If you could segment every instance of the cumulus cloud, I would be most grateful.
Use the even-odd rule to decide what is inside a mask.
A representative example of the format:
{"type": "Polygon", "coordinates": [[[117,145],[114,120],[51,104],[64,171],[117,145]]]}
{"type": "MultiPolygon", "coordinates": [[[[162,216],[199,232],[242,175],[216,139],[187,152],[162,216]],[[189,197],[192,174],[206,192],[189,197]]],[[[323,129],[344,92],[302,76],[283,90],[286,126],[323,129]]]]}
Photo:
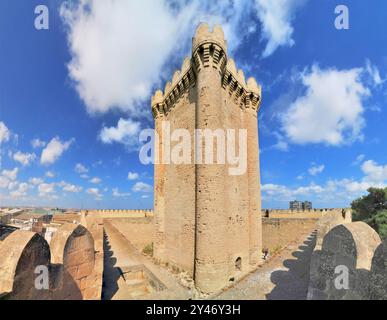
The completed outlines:
{"type": "Polygon", "coordinates": [[[309,174],[313,176],[315,176],[323,172],[325,168],[325,165],[316,165],[312,166],[312,167],[308,169],[309,174]]]}
{"type": "Polygon", "coordinates": [[[137,122],[130,119],[125,120],[121,118],[118,122],[116,127],[103,127],[99,135],[99,138],[102,142],[107,144],[118,143],[124,144],[126,146],[131,150],[135,149],[139,142],[138,138],[141,128],[140,122],[137,122]]]}
{"type": "Polygon", "coordinates": [[[45,165],[49,165],[55,163],[61,156],[71,145],[74,141],[74,139],[72,139],[66,142],[62,142],[59,138],[60,137],[55,137],[48,143],[46,147],[43,151],[41,157],[41,164],[45,165]]]}
{"type": "Polygon", "coordinates": [[[51,184],[43,183],[38,186],[39,196],[42,197],[46,197],[51,195],[55,193],[55,183],[49,183],[51,184]]]}
{"type": "Polygon", "coordinates": [[[88,170],[85,166],[80,163],[78,163],[77,165],[76,163],[75,170],[74,168],[75,172],[76,172],[80,174],[84,174],[88,172],[88,170]]]}
{"type": "Polygon", "coordinates": [[[102,180],[100,178],[96,177],[95,177],[88,182],[95,184],[100,184],[102,180]]]}
{"type": "Polygon", "coordinates": [[[17,199],[22,198],[28,195],[27,194],[27,193],[31,186],[27,183],[21,183],[17,185],[17,189],[14,190],[10,192],[10,196],[17,199]]]}
{"type": "Polygon", "coordinates": [[[42,178],[38,178],[34,177],[29,179],[29,183],[30,183],[35,186],[39,185],[40,184],[44,183],[44,180],[42,178]]]}
{"type": "Polygon", "coordinates": [[[374,161],[372,160],[368,160],[363,163],[361,169],[362,167],[362,170],[366,176],[365,180],[369,182],[381,183],[387,180],[387,165],[380,165],[374,161]]]}
{"type": "Polygon", "coordinates": [[[19,170],[18,168],[14,168],[13,170],[3,170],[2,172],[2,176],[8,179],[13,181],[17,179],[17,177],[19,170]]]}
{"type": "Polygon", "coordinates": [[[128,197],[132,194],[128,193],[123,193],[119,192],[119,189],[118,188],[114,188],[112,191],[113,198],[114,197],[118,198],[123,197],[128,197]]]}
{"type": "Polygon", "coordinates": [[[10,132],[10,131],[5,124],[5,123],[0,121],[0,147],[2,143],[9,141],[11,133],[10,132]]]}
{"type": "Polygon", "coordinates": [[[54,178],[55,177],[55,173],[51,171],[47,171],[45,174],[46,177],[50,178],[54,178]]]}
{"type": "Polygon", "coordinates": [[[36,159],[36,154],[32,153],[23,153],[19,151],[13,154],[13,159],[18,162],[22,164],[23,166],[27,166],[36,159]]]}
{"type": "Polygon", "coordinates": [[[295,43],[292,36],[294,31],[292,24],[297,7],[298,8],[306,2],[305,0],[255,0],[258,17],[262,24],[262,38],[268,41],[262,57],[269,57],[279,46],[285,46],[292,47],[295,43]]]}
{"type": "Polygon", "coordinates": [[[293,188],[289,186],[274,184],[265,184],[261,187],[263,199],[267,200],[280,201],[286,202],[298,197],[303,197],[309,199],[315,199],[327,204],[328,208],[331,202],[341,200],[348,205],[352,200],[365,194],[370,187],[383,188],[387,187],[387,164],[382,165],[372,160],[367,160],[361,165],[361,169],[363,176],[359,179],[347,178],[336,180],[329,179],[325,184],[319,185],[313,183],[305,186],[300,186],[293,188]]]}
{"type": "Polygon", "coordinates": [[[68,44],[72,58],[68,65],[69,76],[74,81],[78,94],[85,103],[90,113],[103,113],[116,108],[138,115],[144,112],[139,103],[149,99],[153,86],[158,85],[166,63],[177,56],[180,60],[188,51],[192,35],[199,22],[205,21],[213,25],[217,22],[222,25],[229,43],[229,48],[232,52],[243,40],[244,36],[256,31],[255,19],[247,19],[246,15],[256,16],[262,22],[263,38],[269,42],[264,55],[268,56],[280,46],[291,46],[294,42],[292,38],[293,29],[291,23],[296,8],[300,2],[299,0],[281,1],[256,0],[256,4],[250,0],[229,0],[209,1],[205,0],[185,1],[157,0],[130,1],[122,0],[80,0],[64,2],[60,10],[62,19],[67,27],[68,44]]]}
{"type": "Polygon", "coordinates": [[[363,101],[370,95],[370,91],[361,80],[364,71],[361,67],[348,70],[326,69],[324,70],[315,65],[310,70],[306,70],[301,76],[302,82],[306,89],[305,95],[298,97],[280,117],[282,124],[282,130],[290,141],[297,144],[318,143],[322,143],[332,146],[337,146],[350,143],[356,140],[363,138],[362,132],[365,122],[363,115],[364,111],[363,101]]]}
{"type": "Polygon", "coordinates": [[[153,191],[153,187],[150,185],[142,182],[138,182],[132,187],[133,192],[136,192],[149,193],[153,191]]]}
{"type": "Polygon", "coordinates": [[[34,149],[43,148],[46,146],[46,142],[41,140],[38,138],[31,140],[31,144],[34,149]]]}
{"type": "Polygon", "coordinates": [[[78,193],[82,191],[84,189],[80,186],[75,185],[71,184],[70,184],[64,181],[63,181],[59,183],[59,186],[62,187],[63,191],[68,192],[74,193],[78,193]]]}
{"type": "Polygon", "coordinates": [[[102,199],[102,195],[99,190],[98,188],[90,188],[86,190],[86,193],[95,197],[95,200],[99,200],[98,201],[102,199]]]}
{"type": "Polygon", "coordinates": [[[139,174],[135,172],[129,172],[128,175],[128,180],[137,180],[139,178],[139,174]]]}

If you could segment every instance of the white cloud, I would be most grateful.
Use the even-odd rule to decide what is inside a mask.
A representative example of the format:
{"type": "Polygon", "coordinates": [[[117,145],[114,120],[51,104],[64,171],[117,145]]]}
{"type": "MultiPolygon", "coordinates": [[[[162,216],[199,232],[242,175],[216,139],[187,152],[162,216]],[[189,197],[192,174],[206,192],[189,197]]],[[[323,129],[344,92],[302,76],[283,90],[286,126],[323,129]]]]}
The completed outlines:
{"type": "Polygon", "coordinates": [[[39,196],[41,197],[45,197],[50,195],[54,193],[55,193],[55,183],[49,183],[51,184],[43,183],[38,186],[39,196]]]}
{"type": "Polygon", "coordinates": [[[10,131],[5,124],[5,123],[0,121],[0,147],[2,143],[5,142],[9,141],[11,133],[10,132],[10,131]]]}
{"type": "Polygon", "coordinates": [[[308,169],[309,174],[313,176],[315,176],[323,172],[325,168],[325,166],[323,165],[316,165],[312,166],[312,167],[308,169]]]}
{"type": "Polygon", "coordinates": [[[18,162],[22,164],[23,166],[27,166],[36,159],[36,154],[32,153],[33,154],[27,153],[23,153],[19,151],[13,154],[13,159],[18,162]]]}
{"type": "Polygon", "coordinates": [[[149,193],[153,191],[153,187],[150,185],[142,182],[138,182],[132,187],[133,192],[138,192],[149,193]]]}
{"type": "Polygon", "coordinates": [[[129,197],[130,195],[130,193],[120,193],[118,188],[114,188],[112,191],[113,198],[114,197],[129,197]]]}
{"type": "Polygon", "coordinates": [[[89,176],[85,174],[83,174],[79,176],[83,179],[89,179],[89,176]]]}
{"type": "Polygon", "coordinates": [[[366,70],[371,77],[372,81],[375,86],[379,86],[383,84],[386,80],[381,78],[380,73],[377,67],[371,64],[370,60],[367,59],[366,62],[366,70]]]}
{"type": "Polygon", "coordinates": [[[127,146],[130,150],[136,147],[139,143],[139,134],[141,127],[140,122],[136,122],[131,120],[132,119],[125,120],[121,118],[118,122],[117,126],[108,128],[104,126],[101,131],[99,137],[102,142],[108,144],[117,143],[121,143],[127,146]]]}
{"type": "Polygon", "coordinates": [[[146,0],[140,1],[112,0],[99,1],[95,0],[82,0],[76,2],[67,0],[61,7],[61,16],[67,27],[67,35],[69,47],[72,58],[68,66],[69,74],[75,85],[79,95],[86,105],[90,113],[105,112],[115,108],[137,115],[142,115],[144,110],[140,103],[149,98],[154,85],[159,85],[166,63],[175,58],[182,59],[183,54],[187,53],[195,27],[204,20],[211,25],[218,23],[223,26],[231,52],[243,42],[244,36],[256,32],[255,20],[246,18],[250,13],[257,16],[263,25],[263,38],[269,41],[264,55],[269,56],[278,46],[289,46],[293,44],[292,36],[293,30],[291,23],[296,7],[305,1],[296,0],[288,1],[282,0],[279,5],[271,4],[278,1],[256,0],[256,4],[250,0],[222,0],[216,1],[200,0],[192,1],[146,0]]]}
{"type": "Polygon", "coordinates": [[[84,174],[88,172],[88,170],[85,166],[80,163],[78,163],[77,165],[76,163],[75,170],[74,168],[75,172],[76,172],[80,174],[84,174]]]}
{"type": "Polygon", "coordinates": [[[51,140],[43,151],[41,157],[41,164],[45,165],[49,165],[52,164],[57,161],[66,150],[70,147],[74,140],[72,139],[66,142],[62,142],[58,137],[56,137],[51,140]]]}
{"type": "Polygon", "coordinates": [[[46,142],[41,140],[38,138],[31,140],[31,144],[34,149],[43,148],[46,146],[46,142]]]}
{"type": "Polygon", "coordinates": [[[329,180],[323,185],[312,184],[293,188],[289,186],[273,184],[266,184],[261,187],[263,199],[268,200],[287,202],[296,198],[302,197],[310,200],[314,199],[326,204],[327,207],[331,207],[330,203],[340,201],[349,205],[350,202],[359,197],[365,194],[370,187],[383,188],[387,187],[387,165],[381,165],[372,160],[366,160],[361,167],[362,173],[364,174],[362,178],[358,180],[345,178],[340,180],[329,180]]]}
{"type": "Polygon", "coordinates": [[[64,192],[78,193],[80,192],[84,189],[82,187],[67,183],[68,182],[63,181],[59,183],[59,186],[61,186],[64,192]]]}
{"type": "Polygon", "coordinates": [[[100,192],[98,188],[90,188],[86,190],[87,194],[94,196],[96,200],[101,200],[102,198],[102,194],[101,196],[100,192]]]}
{"type": "Polygon", "coordinates": [[[2,171],[2,175],[10,180],[14,181],[18,178],[17,177],[19,170],[18,168],[14,168],[13,170],[4,170],[2,171]]]}
{"type": "Polygon", "coordinates": [[[387,180],[387,165],[378,165],[375,161],[371,160],[367,160],[369,161],[365,161],[361,167],[365,175],[366,175],[365,180],[369,182],[380,183],[382,183],[387,180]]]}
{"type": "Polygon", "coordinates": [[[0,189],[7,189],[9,186],[11,182],[7,177],[0,175],[0,189]]]}
{"type": "Polygon", "coordinates": [[[100,178],[96,177],[95,177],[88,182],[95,184],[100,184],[102,180],[100,178]]]}
{"type": "Polygon", "coordinates": [[[30,178],[29,181],[29,183],[33,184],[32,185],[36,186],[40,184],[44,183],[44,180],[40,178],[32,177],[34,178],[30,178]]]}
{"type": "Polygon", "coordinates": [[[51,171],[47,171],[45,174],[46,177],[50,178],[54,178],[55,177],[55,173],[54,173],[51,171]]]}
{"type": "Polygon", "coordinates": [[[290,141],[297,144],[318,143],[323,143],[327,145],[338,146],[343,144],[350,143],[358,139],[362,139],[362,130],[365,124],[363,116],[364,109],[363,100],[370,95],[370,91],[362,82],[360,79],[364,69],[359,68],[344,70],[329,69],[323,70],[314,65],[310,71],[305,71],[301,76],[302,81],[307,90],[305,94],[297,99],[289,108],[286,112],[281,115],[282,129],[290,141]]]}
{"type": "Polygon", "coordinates": [[[307,1],[301,0],[255,0],[258,17],[262,24],[262,38],[268,41],[265,49],[263,53],[263,57],[270,56],[278,47],[283,46],[292,47],[295,43],[292,37],[294,30],[291,23],[292,23],[296,9],[307,1]]]}
{"type": "Polygon", "coordinates": [[[19,185],[18,183],[17,189],[11,192],[10,193],[11,197],[16,198],[21,198],[27,196],[27,192],[30,188],[30,185],[27,183],[20,183],[19,185]]]}
{"type": "Polygon", "coordinates": [[[135,172],[129,172],[128,175],[128,180],[137,180],[139,178],[139,174],[135,172]]]}
{"type": "Polygon", "coordinates": [[[352,163],[352,165],[356,166],[361,164],[365,158],[365,155],[363,154],[359,154],[356,158],[352,163]]]}

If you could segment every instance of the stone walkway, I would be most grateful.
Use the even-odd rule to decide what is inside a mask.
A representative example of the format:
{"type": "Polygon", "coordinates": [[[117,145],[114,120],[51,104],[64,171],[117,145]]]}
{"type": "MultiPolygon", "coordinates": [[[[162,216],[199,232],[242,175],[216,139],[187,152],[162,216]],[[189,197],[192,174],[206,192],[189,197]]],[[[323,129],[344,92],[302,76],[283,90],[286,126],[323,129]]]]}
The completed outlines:
{"type": "MultiPolygon", "coordinates": [[[[315,232],[311,235],[304,235],[300,237],[298,241],[290,244],[283,250],[258,269],[233,286],[225,290],[221,293],[212,297],[212,299],[218,300],[302,300],[306,299],[309,277],[309,269],[311,256],[316,240],[315,232]]],[[[126,300],[131,299],[127,286],[123,278],[120,273],[120,267],[139,263],[138,258],[143,263],[166,284],[169,289],[164,291],[148,295],[143,298],[148,299],[175,299],[186,300],[191,297],[186,288],[182,288],[172,276],[165,270],[149,262],[138,256],[131,253],[132,249],[123,242],[120,236],[113,230],[106,227],[105,241],[104,280],[103,299],[126,300]]]]}
{"type": "Polygon", "coordinates": [[[309,270],[311,255],[315,246],[316,239],[315,232],[311,235],[306,235],[297,242],[289,245],[277,255],[257,270],[246,277],[234,286],[217,295],[212,299],[227,300],[239,300],[243,299],[250,300],[306,300],[309,278],[309,270]],[[306,239],[303,243],[301,239],[306,239]]]}
{"type": "Polygon", "coordinates": [[[183,287],[179,284],[177,279],[166,270],[157,265],[153,264],[150,259],[138,253],[136,249],[129,243],[127,239],[122,236],[117,229],[110,225],[105,223],[104,248],[104,279],[103,292],[102,296],[103,300],[129,300],[133,299],[130,289],[126,283],[124,278],[121,273],[122,270],[130,266],[135,266],[142,265],[154,274],[168,289],[158,292],[148,294],[143,297],[138,297],[135,299],[156,300],[174,300],[176,299],[187,300],[192,297],[188,289],[183,287]]]}

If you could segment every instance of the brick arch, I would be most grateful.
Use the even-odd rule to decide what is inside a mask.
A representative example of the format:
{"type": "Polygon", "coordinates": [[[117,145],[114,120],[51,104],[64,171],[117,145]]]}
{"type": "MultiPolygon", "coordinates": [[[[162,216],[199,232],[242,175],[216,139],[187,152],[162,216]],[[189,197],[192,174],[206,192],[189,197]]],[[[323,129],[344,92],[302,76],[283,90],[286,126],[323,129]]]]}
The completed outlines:
{"type": "Polygon", "coordinates": [[[43,265],[49,267],[50,261],[50,251],[49,246],[45,239],[39,235],[29,231],[17,230],[8,236],[3,242],[0,247],[0,294],[9,294],[8,298],[13,299],[42,299],[47,291],[43,292],[35,289],[35,281],[36,277],[35,270],[37,266],[43,265]]]}
{"type": "Polygon", "coordinates": [[[86,228],[81,225],[71,224],[65,224],[56,232],[50,244],[52,260],[52,265],[61,266],[62,279],[60,281],[60,286],[59,297],[62,299],[68,299],[73,300],[85,298],[85,292],[89,287],[93,285],[93,273],[95,261],[94,239],[90,232],[86,228]]]}

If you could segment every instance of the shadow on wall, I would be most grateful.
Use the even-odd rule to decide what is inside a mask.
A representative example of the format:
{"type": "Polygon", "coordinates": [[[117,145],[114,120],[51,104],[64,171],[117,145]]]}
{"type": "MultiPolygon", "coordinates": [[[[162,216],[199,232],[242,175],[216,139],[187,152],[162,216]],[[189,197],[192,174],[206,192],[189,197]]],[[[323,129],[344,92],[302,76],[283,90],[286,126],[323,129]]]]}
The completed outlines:
{"type": "Polygon", "coordinates": [[[382,243],[378,234],[369,226],[362,222],[356,222],[337,226],[327,233],[323,239],[321,248],[315,248],[312,258],[309,290],[308,293],[308,299],[315,300],[383,300],[387,299],[387,242],[382,243]]]}
{"type": "Polygon", "coordinates": [[[275,284],[274,289],[265,297],[269,300],[305,300],[307,296],[309,277],[309,269],[312,253],[316,243],[316,232],[313,232],[303,244],[297,248],[299,249],[291,254],[297,259],[289,259],[284,261],[283,264],[289,270],[285,271],[276,271],[272,273],[271,278],[272,283],[275,284]]]}
{"type": "Polygon", "coordinates": [[[115,266],[117,262],[117,259],[113,257],[113,252],[110,245],[107,235],[104,230],[104,266],[103,279],[102,296],[102,300],[111,300],[118,290],[119,288],[117,283],[120,277],[121,277],[121,273],[119,268],[115,266]]]}

